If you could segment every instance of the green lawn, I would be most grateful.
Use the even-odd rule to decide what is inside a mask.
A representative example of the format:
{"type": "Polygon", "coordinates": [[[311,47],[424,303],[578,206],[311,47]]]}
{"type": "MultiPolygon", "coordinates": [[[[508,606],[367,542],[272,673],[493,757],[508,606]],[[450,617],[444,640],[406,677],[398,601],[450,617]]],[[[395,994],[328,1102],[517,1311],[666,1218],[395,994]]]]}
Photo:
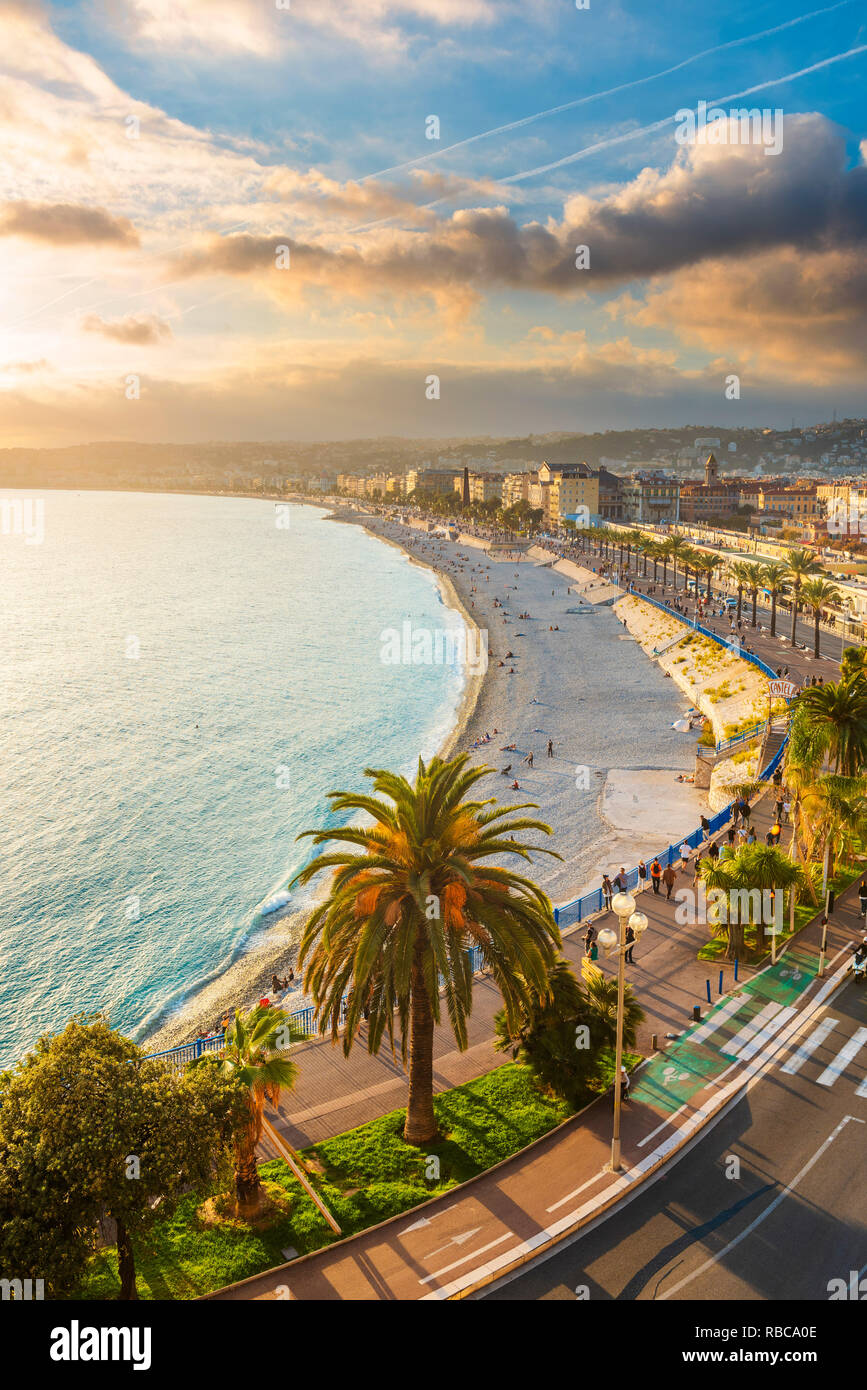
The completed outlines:
{"type": "MultiPolygon", "coordinates": [[[[565,1101],[540,1091],[529,1069],[511,1062],[474,1081],[435,1097],[435,1106],[442,1139],[425,1151],[407,1145],[400,1137],[406,1113],[402,1109],[303,1151],[323,1170],[309,1177],[339,1223],[344,1235],[351,1235],[449,1190],[522,1149],[568,1118],[572,1111],[565,1101]]],[[[318,1211],[282,1161],[272,1161],[262,1167],[263,1178],[292,1202],[290,1211],[267,1228],[256,1232],[239,1223],[204,1224],[197,1214],[202,1198],[194,1194],[184,1200],[173,1218],[157,1224],[137,1250],[138,1292],[141,1299],[189,1299],[285,1262],[284,1250],[292,1246],[301,1255],[337,1240],[318,1211]]],[[[94,1256],[80,1296],[91,1300],[117,1297],[116,1255],[113,1247],[94,1256]]],[[[613,1076],[613,1058],[604,1057],[599,1084],[604,1089],[613,1076]]],[[[641,1058],[630,1053],[623,1058],[629,1068],[641,1058]]]]}

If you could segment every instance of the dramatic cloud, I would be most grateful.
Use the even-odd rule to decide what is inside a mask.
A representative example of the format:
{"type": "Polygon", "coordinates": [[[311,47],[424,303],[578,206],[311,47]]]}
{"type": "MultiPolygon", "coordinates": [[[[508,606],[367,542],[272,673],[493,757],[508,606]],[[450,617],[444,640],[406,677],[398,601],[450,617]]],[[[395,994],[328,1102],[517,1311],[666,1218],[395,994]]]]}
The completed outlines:
{"type": "Polygon", "coordinates": [[[129,219],[114,216],[103,209],[65,203],[35,203],[23,201],[5,205],[0,211],[0,236],[15,236],[56,245],[96,245],[109,243],[123,247],[136,247],[140,244],[138,234],[129,219]]]}
{"type": "Polygon", "coordinates": [[[155,316],[141,315],[127,317],[115,320],[105,320],[93,312],[84,316],[81,321],[81,327],[86,331],[100,334],[106,338],[124,344],[141,345],[153,345],[172,337],[171,327],[168,322],[155,316]]]}
{"type": "MultiPolygon", "coordinates": [[[[292,297],[301,285],[314,284],[359,297],[382,293],[440,297],[446,290],[472,297],[496,289],[540,291],[563,296],[679,271],[706,261],[778,247],[815,249],[857,245],[867,240],[867,168],[847,168],[843,137],[821,117],[793,117],[787,124],[784,150],[772,157],[756,146],[698,144],[679,152],[666,172],[646,169],[623,187],[601,197],[577,196],[568,199],[562,221],[519,223],[505,207],[462,209],[425,230],[381,229],[349,246],[287,237],[291,263],[282,283],[275,279],[275,238],[245,234],[214,239],[179,256],[172,271],[180,275],[269,275],[274,292],[292,297]],[[576,268],[577,247],[589,247],[589,269],[576,268]]],[[[370,209],[389,206],[382,189],[374,185],[352,186],[370,209]]]]}

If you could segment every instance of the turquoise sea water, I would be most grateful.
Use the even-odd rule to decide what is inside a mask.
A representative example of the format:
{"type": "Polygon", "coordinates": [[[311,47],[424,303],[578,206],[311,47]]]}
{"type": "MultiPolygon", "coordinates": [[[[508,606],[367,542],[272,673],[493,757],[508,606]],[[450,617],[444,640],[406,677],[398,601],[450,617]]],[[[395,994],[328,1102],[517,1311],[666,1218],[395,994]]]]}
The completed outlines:
{"type": "Polygon", "coordinates": [[[31,544],[8,523],[0,536],[0,742],[4,796],[0,832],[0,1065],[9,1062],[76,1012],[106,1009],[113,1024],[135,1036],[197,983],[228,963],[263,922],[261,910],[311,852],[294,837],[325,818],[328,789],[361,786],[364,765],[411,769],[419,753],[433,754],[451,727],[463,684],[459,671],[446,665],[390,665],[382,663],[382,631],[410,622],[434,629],[462,626],[458,615],[445,608],[433,576],[358,528],[329,522],[321,510],[297,506],[279,515],[274,502],[145,494],[44,492],[44,540],[31,544]]]}

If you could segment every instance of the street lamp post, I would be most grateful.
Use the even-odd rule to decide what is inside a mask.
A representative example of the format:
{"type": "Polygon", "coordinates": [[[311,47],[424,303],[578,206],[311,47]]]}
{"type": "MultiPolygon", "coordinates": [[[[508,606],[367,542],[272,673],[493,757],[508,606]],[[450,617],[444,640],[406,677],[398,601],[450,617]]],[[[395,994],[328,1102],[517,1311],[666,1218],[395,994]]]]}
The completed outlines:
{"type": "Polygon", "coordinates": [[[625,988],[625,955],[628,948],[625,938],[627,924],[632,927],[637,940],[646,929],[648,924],[646,914],[636,911],[635,899],[628,893],[620,892],[614,896],[611,906],[619,920],[619,933],[609,927],[603,928],[598,934],[598,941],[608,956],[615,947],[618,951],[618,989],[614,1091],[614,1115],[610,1170],[617,1173],[621,1168],[621,1142],[620,1137],[622,1090],[621,1081],[625,988]]]}

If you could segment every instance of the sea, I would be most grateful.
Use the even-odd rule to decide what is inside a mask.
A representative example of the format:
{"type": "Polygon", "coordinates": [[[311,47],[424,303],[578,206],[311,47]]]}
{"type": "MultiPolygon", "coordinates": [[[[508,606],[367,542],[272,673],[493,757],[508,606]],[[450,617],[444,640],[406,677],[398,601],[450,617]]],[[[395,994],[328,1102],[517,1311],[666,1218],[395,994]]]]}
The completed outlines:
{"type": "Polygon", "coordinates": [[[332,823],[328,791],[363,789],[365,767],[385,767],[411,774],[420,755],[431,757],[451,730],[464,692],[459,639],[436,644],[432,662],[393,661],[395,632],[462,632],[461,614],[447,607],[434,575],[359,527],[330,521],[324,509],[255,499],[86,491],[0,492],[0,765],[4,790],[0,820],[0,1066],[7,1066],[74,1015],[101,1012],[130,1037],[142,1037],[254,943],[280,907],[303,907],[305,895],[286,891],[289,878],[314,852],[300,832],[332,823]]]}

